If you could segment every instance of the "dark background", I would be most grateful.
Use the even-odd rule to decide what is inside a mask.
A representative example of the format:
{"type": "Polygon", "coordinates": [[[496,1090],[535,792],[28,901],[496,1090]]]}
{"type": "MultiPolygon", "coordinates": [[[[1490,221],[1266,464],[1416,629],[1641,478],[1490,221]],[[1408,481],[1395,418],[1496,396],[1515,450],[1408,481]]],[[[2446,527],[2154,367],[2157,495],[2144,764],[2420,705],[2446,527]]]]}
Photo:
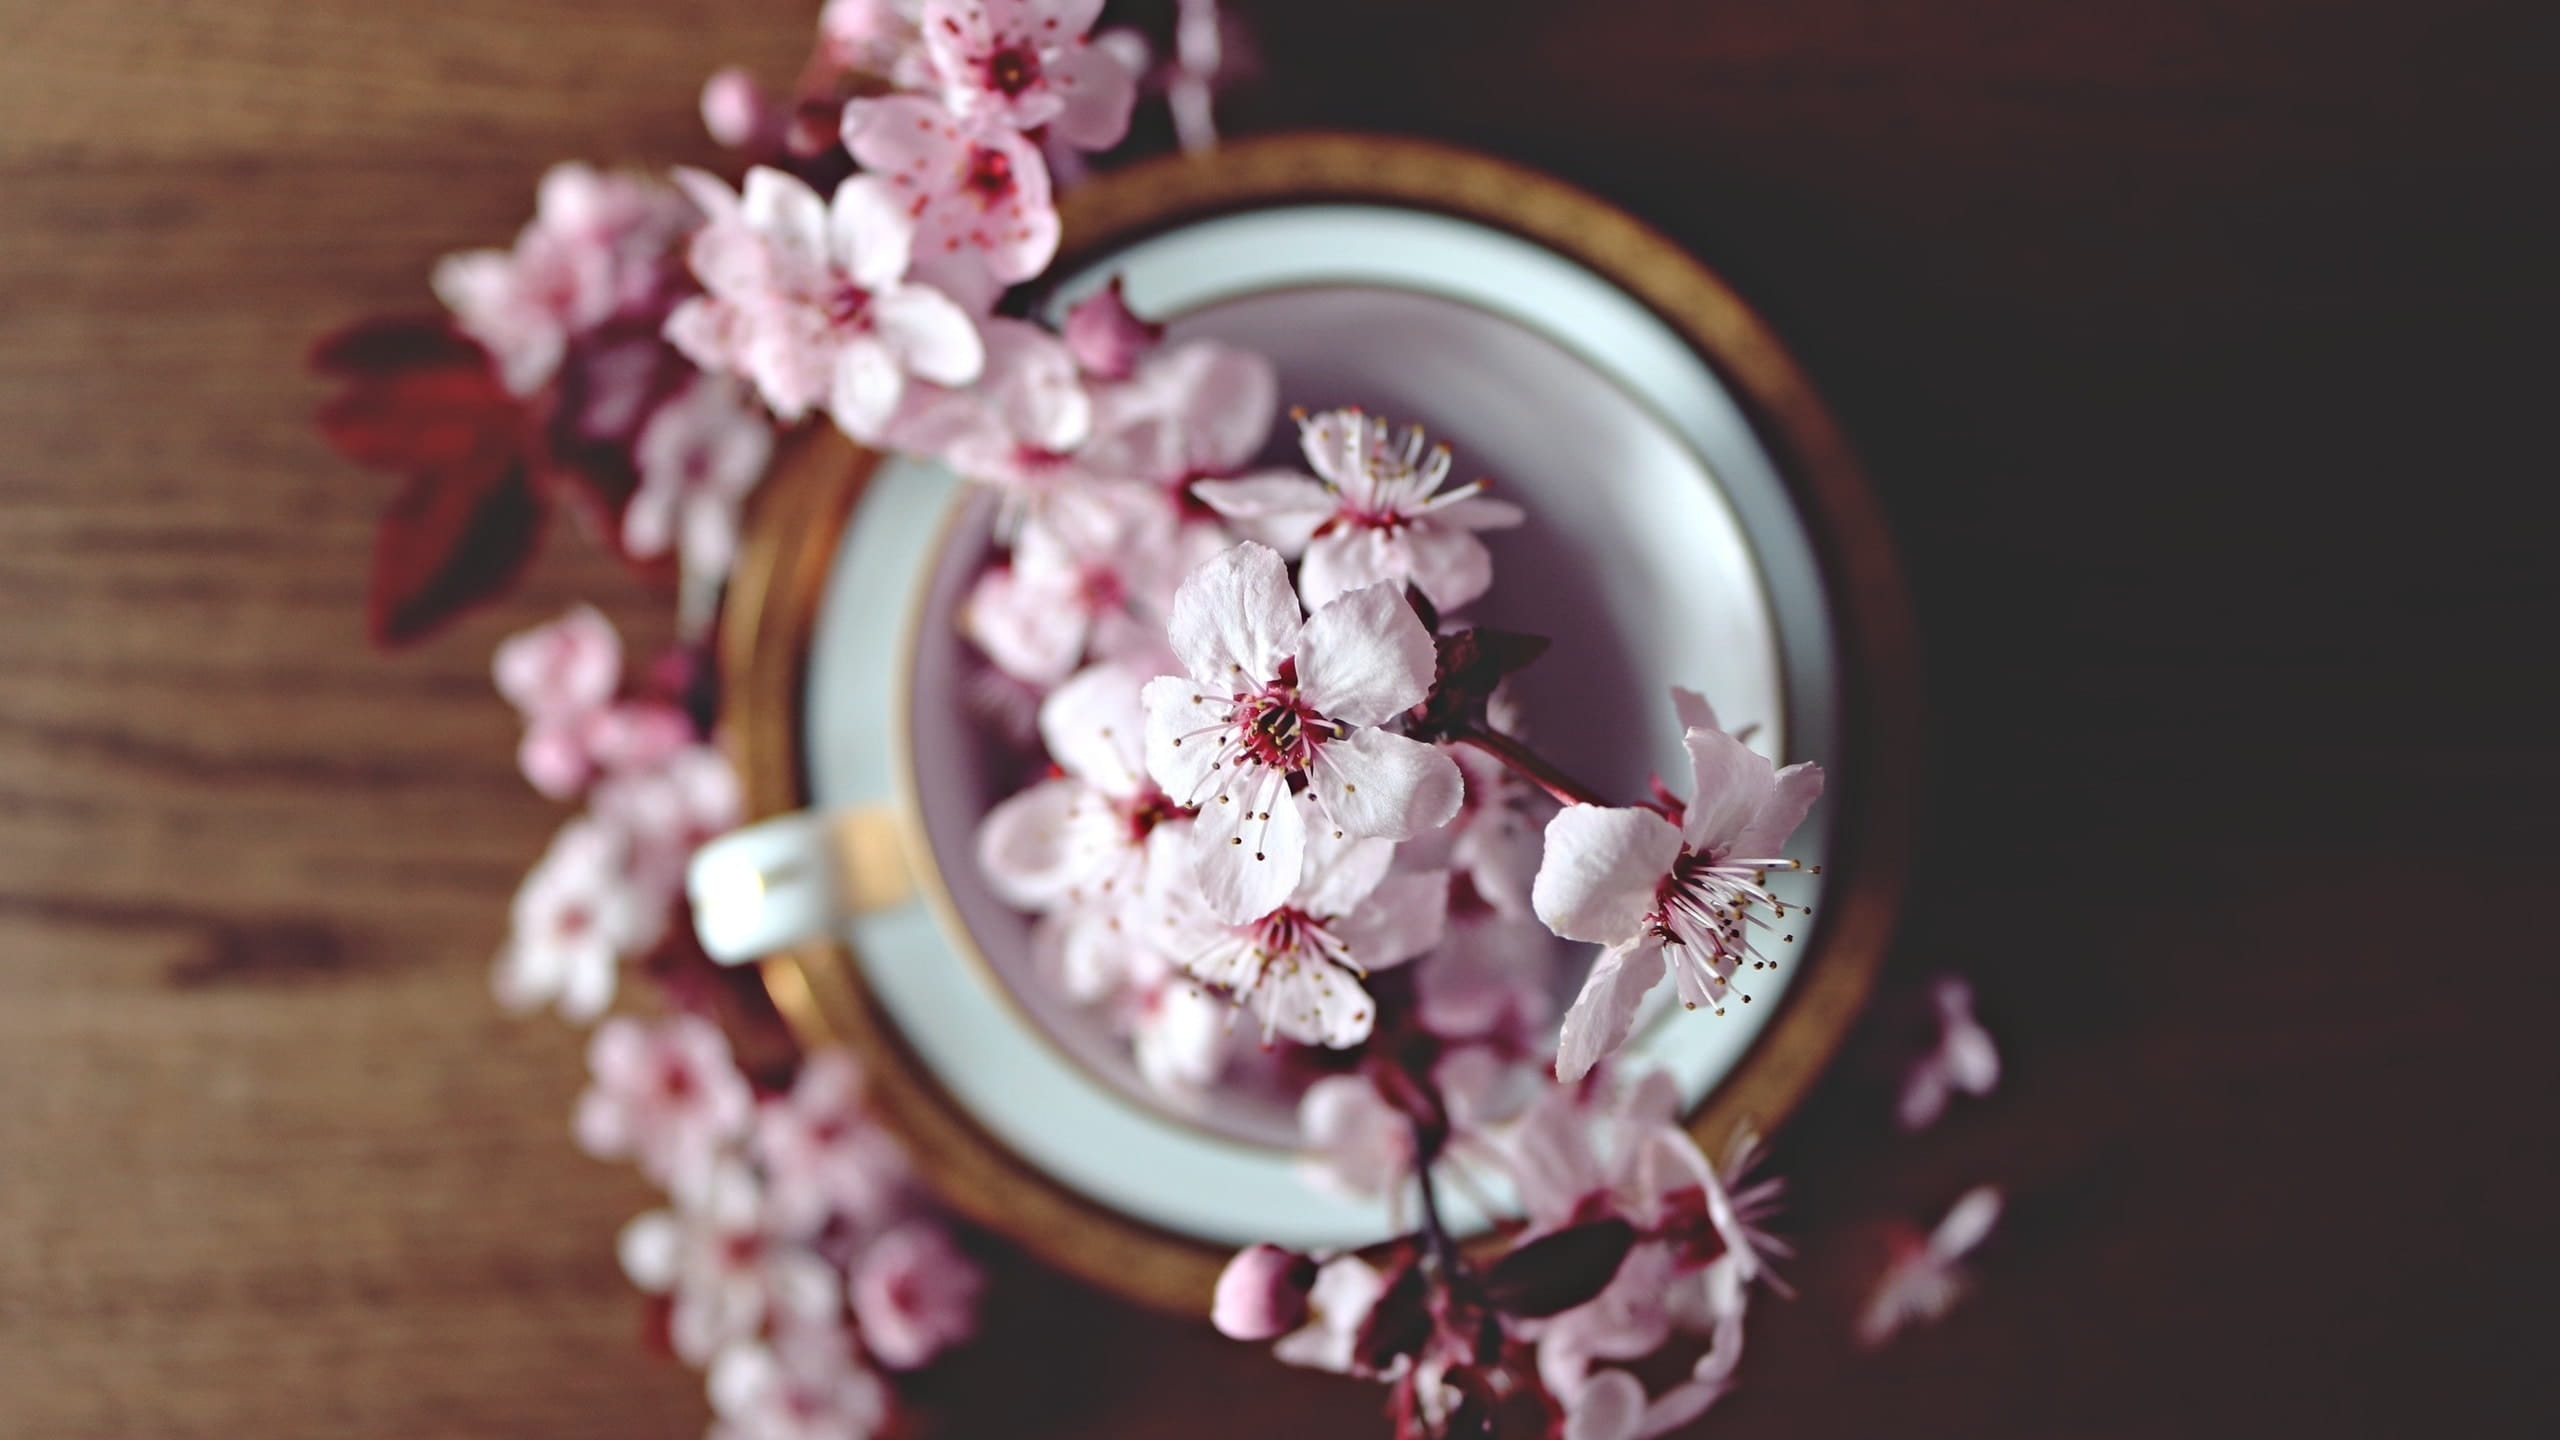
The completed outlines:
{"type": "MultiPolygon", "coordinates": [[[[1936,761],[1921,879],[1893,975],[1970,970],[2012,1062],[2009,1086],[1917,1142],[1888,1139],[1879,1076],[1847,1065],[1783,1139],[1802,1298],[1757,1312],[1745,1388],[1707,1427],[1729,1435],[2546,1434],[2555,1075],[2547,904],[2555,840],[2549,330],[2560,317],[2549,6],[2329,0],[1779,0],[1423,3],[1251,3],[1268,71],[1226,110],[1239,131],[1310,122],[1448,137],[1552,170],[1657,223],[1729,277],[1795,349],[1863,449],[1902,540],[1929,652],[1936,761]],[[2015,1192],[1976,1303],[1871,1361],[1843,1341],[1890,1216],[1926,1217],[1984,1178],[2015,1192]]],[[[389,490],[309,437],[305,342],[357,313],[417,306],[434,256],[511,236],[552,159],[713,162],[692,97],[719,61],[787,83],[810,33],[804,0],[135,0],[72,6],[0,0],[0,1432],[13,1436],[693,1436],[705,1418],[695,1379],[645,1355],[610,1237],[648,1192],[568,1145],[579,1036],[497,1016],[484,988],[508,893],[558,817],[511,773],[512,720],[484,678],[494,639],[586,594],[647,635],[664,609],[581,544],[555,542],[526,592],[423,650],[385,661],[359,641],[371,522],[389,490]]],[[[1371,1390],[1281,1370],[1196,1328],[1140,1315],[1007,1265],[986,1346],[926,1380],[962,1435],[1380,1434],[1371,1390]]]]}

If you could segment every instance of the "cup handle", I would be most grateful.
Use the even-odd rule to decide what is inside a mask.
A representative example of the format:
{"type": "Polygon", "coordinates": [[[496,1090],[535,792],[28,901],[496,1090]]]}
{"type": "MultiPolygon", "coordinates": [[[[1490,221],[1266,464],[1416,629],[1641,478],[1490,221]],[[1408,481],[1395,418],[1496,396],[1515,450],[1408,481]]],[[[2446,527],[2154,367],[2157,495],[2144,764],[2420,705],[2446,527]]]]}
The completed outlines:
{"type": "Polygon", "coordinates": [[[843,920],[907,903],[915,890],[896,813],[884,806],[791,812],[732,831],[697,850],[688,867],[687,885],[697,932],[706,953],[726,966],[748,963],[803,943],[832,938],[843,920]]]}

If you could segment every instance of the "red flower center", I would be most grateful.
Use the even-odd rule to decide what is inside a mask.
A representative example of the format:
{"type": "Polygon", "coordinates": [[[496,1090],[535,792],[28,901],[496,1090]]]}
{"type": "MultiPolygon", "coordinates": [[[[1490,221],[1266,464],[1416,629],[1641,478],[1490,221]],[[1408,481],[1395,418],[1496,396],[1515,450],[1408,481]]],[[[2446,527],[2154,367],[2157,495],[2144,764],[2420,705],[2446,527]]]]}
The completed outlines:
{"type": "Polygon", "coordinates": [[[976,195],[983,208],[991,209],[1011,197],[1016,190],[1016,175],[1010,159],[1003,151],[978,145],[972,148],[971,157],[964,181],[964,188],[976,195]]]}
{"type": "Polygon", "coordinates": [[[1009,98],[1016,98],[1040,81],[1042,72],[1038,54],[1027,45],[1013,45],[998,50],[986,60],[987,85],[1009,98]]]}

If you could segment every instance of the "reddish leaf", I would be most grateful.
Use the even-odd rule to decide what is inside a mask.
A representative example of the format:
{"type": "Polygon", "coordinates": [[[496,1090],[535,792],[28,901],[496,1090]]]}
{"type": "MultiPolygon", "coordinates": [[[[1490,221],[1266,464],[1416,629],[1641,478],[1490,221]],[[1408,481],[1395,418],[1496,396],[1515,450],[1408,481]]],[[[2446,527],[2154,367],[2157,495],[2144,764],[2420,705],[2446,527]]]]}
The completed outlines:
{"type": "Polygon", "coordinates": [[[1438,738],[1481,727],[1487,702],[1503,678],[1535,661],[1550,644],[1546,637],[1481,627],[1435,636],[1437,659],[1435,681],[1412,733],[1419,738],[1438,738]]]}
{"type": "Polygon", "coordinates": [[[1399,1357],[1417,1354],[1432,1333],[1428,1283],[1418,1263],[1407,1258],[1388,1273],[1383,1290],[1356,1333],[1353,1355],[1355,1363],[1368,1371],[1383,1372],[1399,1357]]]}
{"type": "Polygon", "coordinates": [[[1556,1230],[1520,1245],[1493,1263],[1483,1274],[1482,1289],[1486,1304],[1507,1313],[1530,1318],[1549,1317],[1583,1304],[1600,1294],[1614,1277],[1637,1238],[1632,1224],[1621,1218],[1613,1217],[1556,1230]]]}
{"type": "Polygon", "coordinates": [[[481,348],[438,321],[376,321],[360,324],[321,342],[312,355],[315,367],[348,379],[346,388],[322,404],[316,422],[325,439],[357,464],[409,473],[462,466],[502,438],[522,434],[526,416],[521,402],[502,387],[481,348]]]}
{"type": "Polygon", "coordinates": [[[404,371],[469,363],[486,364],[485,352],[439,311],[421,314],[369,317],[323,337],[313,347],[307,363],[320,374],[355,380],[404,371]]]}
{"type": "Polygon", "coordinates": [[[369,611],[370,631],[375,644],[394,647],[421,639],[469,607],[497,596],[518,578],[540,539],[545,510],[531,488],[523,458],[508,445],[491,444],[457,465],[414,473],[386,512],[377,536],[369,611]]]}

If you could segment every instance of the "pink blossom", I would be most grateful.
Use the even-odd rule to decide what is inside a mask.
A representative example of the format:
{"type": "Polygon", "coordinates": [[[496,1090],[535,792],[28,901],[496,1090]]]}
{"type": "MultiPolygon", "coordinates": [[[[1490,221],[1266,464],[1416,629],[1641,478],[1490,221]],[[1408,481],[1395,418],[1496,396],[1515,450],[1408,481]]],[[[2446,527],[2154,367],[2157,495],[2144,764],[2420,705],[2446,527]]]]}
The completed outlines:
{"type": "Polygon", "coordinates": [[[1532,898],[1538,917],[1561,936],[1605,946],[1566,1017],[1558,1044],[1557,1077],[1570,1083],[1624,1042],[1642,998],[1661,978],[1668,959],[1684,1004],[1719,1009],[1743,962],[1763,963],[1746,934],[1761,909],[1782,918],[1787,910],[1763,885],[1766,870],[1796,865],[1776,855],[1821,793],[1822,771],[1808,763],[1779,769],[1716,726],[1703,698],[1677,691],[1674,700],[1689,723],[1683,740],[1692,768],[1692,788],[1678,824],[1656,809],[1570,805],[1551,820],[1532,898]]]}
{"type": "Polygon", "coordinates": [[[1700,1416],[1730,1389],[1729,1377],[1694,1375],[1649,1400],[1642,1382],[1628,1370],[1608,1369],[1592,1372],[1571,1399],[1565,1402],[1566,1417],[1559,1440],[1649,1440],[1681,1429],[1700,1416]]]}
{"type": "Polygon", "coordinates": [[[1188,487],[1201,479],[1234,476],[1249,466],[1269,439],[1278,402],[1278,375],[1265,357],[1210,341],[1190,341],[1150,349],[1137,358],[1134,371],[1123,381],[1095,386],[1094,438],[1086,453],[1087,463],[1098,471],[1154,484],[1189,502],[1188,487]]]}
{"type": "Polygon", "coordinates": [[[436,266],[432,286],[465,331],[490,352],[508,389],[521,396],[539,390],[557,372],[570,341],[624,312],[663,303],[673,248],[695,218],[683,198],[650,178],[604,172],[573,162],[554,166],[540,182],[536,213],[510,251],[482,250],[448,256],[436,266]]]}
{"type": "Polygon", "coordinates": [[[974,310],[984,311],[1007,286],[1041,275],[1055,254],[1061,232],[1047,168],[1038,148],[1012,129],[966,129],[933,101],[910,94],[849,103],[842,122],[844,143],[866,170],[882,178],[915,223],[914,273],[974,310]]]}
{"type": "Polygon", "coordinates": [[[1126,306],[1122,278],[1116,275],[1105,286],[1071,308],[1062,329],[1062,339],[1085,374],[1106,382],[1131,379],[1142,359],[1159,346],[1165,334],[1164,325],[1143,321],[1126,306]]]}
{"type": "Polygon", "coordinates": [[[862,1232],[888,1220],[909,1176],[904,1155],[892,1137],[863,1109],[860,1070],[849,1054],[831,1049],[808,1056],[787,1095],[768,1099],[759,1106],[754,1122],[753,1151],[765,1175],[769,1211],[774,1227],[785,1234],[804,1236],[817,1234],[833,1218],[841,1217],[862,1232]]]}
{"type": "Polygon", "coordinates": [[[1274,1357],[1287,1364],[1344,1374],[1361,1373],[1355,1358],[1361,1329],[1385,1289],[1384,1276],[1356,1255],[1342,1255],[1322,1263],[1308,1292],[1308,1322],[1282,1338],[1273,1346],[1274,1357]]]}
{"type": "Polygon", "coordinates": [[[1974,1016],[1971,986],[1959,976],[1942,976],[1932,984],[1930,995],[1939,1033],[1932,1048],[1915,1063],[1907,1075],[1897,1105],[1897,1119],[1904,1130],[1917,1131],[1936,1122],[1954,1093],[1987,1096],[1998,1083],[2001,1068],[1998,1050],[1990,1034],[1974,1016]]]}
{"type": "Polygon", "coordinates": [[[1434,672],[1433,642],[1400,594],[1383,584],[1343,595],[1302,619],[1282,561],[1267,547],[1247,542],[1207,562],[1184,581],[1173,599],[1168,639],[1189,674],[1152,679],[1144,691],[1149,771],[1175,800],[1201,809],[1192,844],[1195,865],[1208,905],[1221,920],[1250,923],[1281,909],[1300,882],[1312,808],[1324,834],[1396,840],[1446,824],[1462,802],[1462,781],[1455,763],[1438,749],[1379,729],[1426,697],[1434,672]]]}
{"type": "Polygon", "coordinates": [[[651,897],[635,894],[624,876],[624,838],[609,826],[583,816],[564,826],[518,890],[513,903],[511,932],[492,981],[501,1004],[518,1012],[555,1002],[563,1017],[580,1024],[593,1022],[612,1004],[620,957],[654,944],[665,923],[664,907],[651,897]]]}
{"type": "Polygon", "coordinates": [[[593,1033],[587,1054],[594,1081],[578,1101],[574,1128],[581,1147],[598,1158],[635,1160],[644,1175],[682,1197],[697,1193],[713,1175],[727,1149],[745,1137],[753,1111],[752,1093],[733,1061],[725,1035],[711,1022],[681,1014],[650,1022],[626,1018],[609,1019],[593,1033]]]}
{"type": "Polygon", "coordinates": [[[1257,1243],[1237,1252],[1222,1271],[1214,1291],[1211,1316],[1214,1327],[1230,1338],[1254,1343],[1274,1339],[1305,1324],[1309,1311],[1309,1294],[1317,1277],[1317,1265],[1310,1256],[1265,1243],[1257,1243]]]}
{"type": "Polygon", "coordinates": [[[725,578],[735,557],[740,505],[764,474],[773,449],[773,426],[731,380],[706,375],[657,409],[639,436],[634,455],[640,481],[623,515],[623,548],[635,558],[651,558],[678,549],[685,575],[707,583],[725,578]]]}
{"type": "Polygon", "coordinates": [[[946,106],[958,117],[1024,131],[1045,125],[1074,148],[1099,151],[1117,145],[1125,133],[1136,92],[1136,75],[1109,51],[1089,44],[1086,38],[1102,7],[1102,0],[927,0],[921,25],[946,106]]]}
{"type": "Polygon", "coordinates": [[[886,1429],[893,1407],[889,1388],[858,1361],[852,1335],[832,1320],[821,1323],[798,1322],[779,1326],[768,1340],[734,1344],[720,1352],[709,1368],[707,1389],[717,1419],[705,1440],[864,1440],[886,1429]]]}
{"type": "Polygon", "coordinates": [[[1173,662],[1165,643],[1165,618],[1178,585],[1190,571],[1232,543],[1219,525],[1182,518],[1164,496],[1135,486],[1095,484],[1078,492],[1070,522],[1078,538],[1062,535],[1050,521],[1063,515],[1057,506],[1018,527],[1009,560],[983,571],[964,604],[961,621],[965,633],[1006,673],[1035,684],[1056,684],[1086,659],[1143,661],[1153,670],[1173,662]]]}
{"type": "Polygon", "coordinates": [[[1174,809],[1144,766],[1144,714],[1140,701],[1141,676],[1125,667],[1102,665],[1088,668],[1050,694],[1039,707],[1039,732],[1048,754],[1062,772],[999,804],[981,824],[978,849],[982,870],[1007,902],[1032,910],[1137,897],[1145,882],[1147,841],[1159,823],[1174,817],[1174,809]]]}
{"type": "Polygon", "coordinates": [[[1175,894],[1162,911],[1160,944],[1191,976],[1257,1013],[1267,1042],[1274,1032],[1304,1044],[1343,1049],[1366,1040],[1374,1023],[1376,1005],[1361,982],[1370,973],[1402,963],[1438,943],[1446,922],[1446,872],[1389,875],[1395,847],[1384,840],[1349,840],[1321,834],[1304,848],[1304,880],[1268,911],[1242,923],[1226,921],[1175,894]]]}
{"type": "Polygon", "coordinates": [[[589,733],[596,717],[604,712],[619,685],[622,662],[621,642],[611,623],[591,605],[578,605],[553,622],[508,638],[497,650],[493,666],[497,688],[524,716],[527,727],[518,752],[519,767],[538,792],[555,799],[566,799],[582,790],[596,769],[589,733]]]}
{"type": "Polygon", "coordinates": [[[976,1305],[984,1282],[976,1267],[958,1252],[938,1225],[913,1220],[885,1234],[867,1248],[856,1263],[850,1286],[851,1303],[867,1350],[884,1366],[901,1370],[919,1367],[941,1350],[966,1340],[976,1331],[976,1305]]]}
{"type": "Polygon", "coordinates": [[[696,1366],[707,1364],[726,1347],[755,1337],[769,1323],[825,1323],[842,1305],[842,1286],[834,1268],[814,1252],[771,1236],[763,1224],[761,1192],[751,1171],[733,1159],[715,1162],[690,1195],[678,1194],[676,1207],[635,1217],[620,1234],[617,1251],[627,1276],[645,1292],[670,1298],[670,1342],[679,1357],[696,1366]]]}
{"type": "MultiPolygon", "coordinates": [[[[1385,1100],[1366,1074],[1326,1076],[1310,1085],[1301,1097],[1298,1115],[1302,1146],[1300,1171],[1315,1187],[1353,1199],[1394,1194],[1418,1174],[1413,1120],[1385,1100]]],[[[1450,1123],[1443,1160],[1491,1153],[1482,1136],[1488,1126],[1510,1117],[1525,1100],[1520,1083],[1525,1074],[1481,1045],[1452,1047],[1433,1064],[1430,1078],[1450,1123]]]]}
{"type": "Polygon", "coordinates": [[[1941,1318],[1970,1289],[1971,1275],[1960,1262],[1986,1240],[2003,1212],[2003,1196],[1997,1188],[1985,1186],[1966,1191],[1934,1230],[1924,1236],[1914,1228],[1898,1227],[1891,1236],[1892,1256],[1857,1324],[1857,1339],[1868,1348],[1880,1347],[1908,1326],[1941,1318]]]}
{"type": "MultiPolygon", "coordinates": [[[[1453,746],[1448,751],[1463,775],[1464,795],[1460,811],[1446,828],[1416,838],[1406,853],[1407,863],[1446,866],[1466,879],[1476,899],[1504,917],[1529,918],[1534,914],[1530,892],[1544,853],[1544,826],[1556,808],[1543,792],[1494,756],[1472,746],[1453,746]]],[[[1498,733],[1517,736],[1516,710],[1505,693],[1497,692],[1488,710],[1489,723],[1498,733]]]]}
{"type": "Polygon", "coordinates": [[[623,768],[607,775],[590,793],[590,813],[623,831],[631,844],[625,871],[635,887],[670,904],[683,892],[684,873],[694,850],[740,823],[740,795],[736,776],[725,756],[714,746],[692,743],[653,757],[652,763],[623,768]]]}
{"type": "Polygon", "coordinates": [[[914,222],[885,180],[865,175],[840,183],[831,202],[789,173],[758,166],[747,174],[742,197],[701,171],[678,171],[677,179],[709,218],[690,245],[689,262],[708,293],[680,305],[667,321],[666,337],[704,370],[747,377],[776,415],[793,424],[820,405],[855,439],[877,438],[898,410],[909,376],[945,386],[974,381],[985,359],[977,330],[966,314],[938,289],[907,280],[914,222]]]}
{"type": "Polygon", "coordinates": [[[1318,605],[1357,588],[1379,583],[1417,587],[1444,613],[1480,597],[1491,584],[1491,557],[1474,532],[1519,525],[1524,517],[1517,506],[1480,496],[1487,482],[1480,480],[1443,492],[1452,462],[1446,445],[1428,448],[1418,425],[1395,439],[1389,426],[1352,407],[1300,419],[1303,450],[1319,479],[1284,475],[1196,483],[1194,493],[1255,537],[1303,560],[1300,583],[1309,603],[1318,605]]]}

